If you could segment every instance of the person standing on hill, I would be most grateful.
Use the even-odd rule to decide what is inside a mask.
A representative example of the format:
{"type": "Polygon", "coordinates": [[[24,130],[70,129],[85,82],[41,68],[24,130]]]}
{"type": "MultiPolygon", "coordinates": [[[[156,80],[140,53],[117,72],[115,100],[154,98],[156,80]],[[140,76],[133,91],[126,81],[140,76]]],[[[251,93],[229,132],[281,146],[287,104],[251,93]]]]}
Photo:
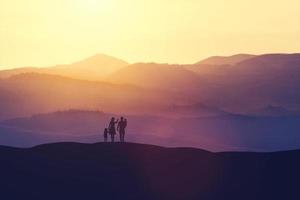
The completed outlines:
{"type": "Polygon", "coordinates": [[[115,126],[118,122],[118,119],[116,122],[114,116],[112,119],[111,117],[111,120],[109,124],[108,131],[111,137],[111,142],[114,142],[114,138],[116,134],[116,130],[115,126]]]}
{"type": "Polygon", "coordinates": [[[119,123],[118,124],[117,129],[119,132],[120,138],[120,142],[125,142],[125,131],[127,124],[127,119],[124,119],[122,116],[121,119],[119,123]]]}
{"type": "Polygon", "coordinates": [[[123,142],[125,142],[125,132],[127,125],[127,119],[125,117],[124,123],[124,127],[123,138],[123,142]]]}
{"type": "Polygon", "coordinates": [[[107,142],[108,138],[108,129],[106,127],[104,130],[104,142],[107,142]]]}

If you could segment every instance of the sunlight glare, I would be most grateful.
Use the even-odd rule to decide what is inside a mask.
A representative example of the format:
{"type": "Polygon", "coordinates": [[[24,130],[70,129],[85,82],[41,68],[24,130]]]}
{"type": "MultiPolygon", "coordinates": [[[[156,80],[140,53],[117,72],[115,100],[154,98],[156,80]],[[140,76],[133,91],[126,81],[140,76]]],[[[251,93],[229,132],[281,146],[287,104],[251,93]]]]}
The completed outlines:
{"type": "Polygon", "coordinates": [[[82,9],[86,9],[90,11],[104,10],[108,9],[112,6],[112,2],[114,1],[108,0],[77,0],[78,7],[79,5],[82,9]]]}

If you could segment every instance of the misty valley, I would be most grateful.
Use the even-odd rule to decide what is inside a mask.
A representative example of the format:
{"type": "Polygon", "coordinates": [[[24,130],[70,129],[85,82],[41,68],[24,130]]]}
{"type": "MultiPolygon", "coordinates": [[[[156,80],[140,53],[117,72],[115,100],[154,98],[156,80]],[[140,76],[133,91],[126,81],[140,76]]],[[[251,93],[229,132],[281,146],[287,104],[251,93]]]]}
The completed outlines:
{"type": "Polygon", "coordinates": [[[67,65],[61,65],[45,68],[29,67],[0,71],[0,144],[19,147],[28,147],[44,143],[64,141],[85,142],[93,143],[102,141],[102,133],[110,117],[121,115],[125,116],[129,119],[128,136],[129,141],[168,146],[188,146],[207,149],[213,151],[274,151],[295,149],[300,148],[300,76],[300,54],[270,54],[257,56],[245,54],[241,54],[228,57],[211,57],[194,64],[184,65],[175,65],[151,63],[139,63],[131,64],[119,59],[101,53],[87,59],[67,65]]]}

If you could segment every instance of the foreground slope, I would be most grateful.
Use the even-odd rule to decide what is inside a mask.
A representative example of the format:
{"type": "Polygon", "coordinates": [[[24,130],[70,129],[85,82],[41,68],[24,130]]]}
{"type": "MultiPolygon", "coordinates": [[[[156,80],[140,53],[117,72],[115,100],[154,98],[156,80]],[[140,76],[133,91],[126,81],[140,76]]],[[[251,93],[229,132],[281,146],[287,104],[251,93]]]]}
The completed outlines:
{"type": "Polygon", "coordinates": [[[126,199],[132,200],[137,199],[251,199],[299,199],[299,194],[296,189],[299,178],[299,161],[300,151],[295,151],[272,153],[212,153],[198,149],[182,148],[165,148],[156,146],[137,144],[99,144],[60,143],[39,146],[29,149],[18,149],[6,147],[0,147],[0,172],[1,177],[0,188],[1,196],[5,199],[126,199]]]}

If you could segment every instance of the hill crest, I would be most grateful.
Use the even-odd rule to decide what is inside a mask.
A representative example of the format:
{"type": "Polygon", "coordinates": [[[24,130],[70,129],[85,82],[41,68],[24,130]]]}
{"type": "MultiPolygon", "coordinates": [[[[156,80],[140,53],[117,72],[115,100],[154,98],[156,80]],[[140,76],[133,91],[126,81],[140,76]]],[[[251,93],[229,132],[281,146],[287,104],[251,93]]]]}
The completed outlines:
{"type": "Polygon", "coordinates": [[[186,148],[167,148],[150,145],[125,143],[126,144],[117,143],[113,144],[109,143],[84,144],[74,143],[57,143],[37,146],[29,149],[19,149],[4,147],[0,147],[0,156],[1,162],[0,169],[2,182],[1,187],[1,196],[7,199],[70,199],[77,200],[86,198],[91,199],[156,200],[164,199],[189,200],[207,199],[212,200],[230,199],[235,200],[242,199],[246,200],[283,199],[298,199],[299,195],[298,191],[299,159],[300,151],[269,153],[212,153],[198,149],[186,148]]]}

